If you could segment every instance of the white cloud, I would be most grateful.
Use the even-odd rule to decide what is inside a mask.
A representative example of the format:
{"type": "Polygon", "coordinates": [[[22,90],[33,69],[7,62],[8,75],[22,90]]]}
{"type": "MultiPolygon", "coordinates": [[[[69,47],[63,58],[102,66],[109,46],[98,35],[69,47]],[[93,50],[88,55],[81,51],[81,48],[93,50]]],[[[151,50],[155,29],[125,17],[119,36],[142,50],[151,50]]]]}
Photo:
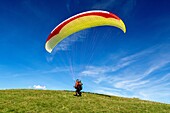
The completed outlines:
{"type": "Polygon", "coordinates": [[[46,86],[40,85],[34,85],[33,88],[36,89],[41,89],[45,90],[46,88],[46,86]]]}

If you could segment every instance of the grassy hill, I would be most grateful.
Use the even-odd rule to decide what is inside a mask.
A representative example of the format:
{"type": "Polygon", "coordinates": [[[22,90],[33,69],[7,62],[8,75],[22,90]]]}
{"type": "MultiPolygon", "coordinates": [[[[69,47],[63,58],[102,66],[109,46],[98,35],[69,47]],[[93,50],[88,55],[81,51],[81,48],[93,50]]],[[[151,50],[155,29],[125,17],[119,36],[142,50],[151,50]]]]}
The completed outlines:
{"type": "Polygon", "coordinates": [[[166,104],[160,103],[141,100],[140,100],[136,98],[124,98],[120,97],[103,95],[88,93],[83,93],[83,97],[79,97],[73,96],[74,92],[68,91],[62,91],[40,90],[0,90],[0,113],[12,112],[15,113],[103,113],[101,112],[110,113],[170,113],[170,104],[166,104]]]}

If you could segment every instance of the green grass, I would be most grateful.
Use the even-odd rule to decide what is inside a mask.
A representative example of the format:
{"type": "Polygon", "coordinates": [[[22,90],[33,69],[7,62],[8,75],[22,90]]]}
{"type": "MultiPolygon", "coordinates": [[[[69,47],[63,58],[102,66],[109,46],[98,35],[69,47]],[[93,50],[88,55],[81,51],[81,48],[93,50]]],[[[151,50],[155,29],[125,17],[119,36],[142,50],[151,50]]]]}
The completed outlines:
{"type": "Polygon", "coordinates": [[[136,98],[124,98],[120,97],[103,95],[97,94],[87,93],[83,93],[83,97],[79,97],[73,96],[74,92],[68,91],[62,91],[40,90],[25,90],[21,89],[19,90],[0,90],[0,113],[104,113],[156,113],[170,113],[170,104],[166,104],[155,102],[140,100],[136,98]]]}

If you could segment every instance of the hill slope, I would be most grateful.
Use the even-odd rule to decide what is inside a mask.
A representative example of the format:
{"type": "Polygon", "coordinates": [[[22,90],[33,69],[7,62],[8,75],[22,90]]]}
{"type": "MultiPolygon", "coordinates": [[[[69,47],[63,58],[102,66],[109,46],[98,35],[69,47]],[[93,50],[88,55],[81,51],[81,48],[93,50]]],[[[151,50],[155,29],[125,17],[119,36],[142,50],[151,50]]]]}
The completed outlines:
{"type": "Polygon", "coordinates": [[[83,97],[79,97],[73,96],[74,92],[68,91],[62,91],[40,90],[0,90],[0,112],[12,112],[17,113],[15,112],[30,113],[61,113],[59,112],[68,113],[66,112],[73,113],[88,113],[97,112],[122,113],[170,113],[170,104],[165,104],[147,101],[140,100],[135,98],[130,99],[128,98],[124,98],[113,96],[102,95],[89,93],[83,93],[83,97]]]}

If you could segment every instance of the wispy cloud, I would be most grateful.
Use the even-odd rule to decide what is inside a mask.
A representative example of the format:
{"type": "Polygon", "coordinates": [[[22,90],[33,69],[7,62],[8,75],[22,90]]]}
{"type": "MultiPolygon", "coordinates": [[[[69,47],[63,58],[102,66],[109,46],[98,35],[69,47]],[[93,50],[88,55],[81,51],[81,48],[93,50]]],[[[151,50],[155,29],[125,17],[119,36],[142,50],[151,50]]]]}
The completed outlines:
{"type": "Polygon", "coordinates": [[[87,66],[85,70],[80,73],[81,76],[88,76],[95,77],[95,75],[104,75],[108,73],[115,72],[123,68],[128,66],[132,63],[134,62],[132,61],[124,61],[126,62],[119,61],[121,62],[117,62],[116,65],[106,66],[87,66]]]}
{"type": "MultiPolygon", "coordinates": [[[[170,88],[170,82],[160,81],[155,80],[155,81],[150,82],[148,85],[143,88],[141,88],[138,90],[136,90],[134,96],[137,97],[148,100],[156,100],[158,101],[170,103],[170,101],[166,98],[169,98],[170,94],[169,92],[170,88]],[[160,82],[158,84],[158,81],[160,82]]],[[[170,77],[167,78],[170,79],[170,77]]]]}
{"type": "Polygon", "coordinates": [[[101,93],[108,92],[108,94],[112,94],[116,93],[121,95],[120,96],[136,97],[144,99],[150,99],[159,100],[155,98],[153,98],[154,94],[158,95],[160,99],[161,97],[169,95],[168,91],[170,90],[169,85],[170,87],[170,79],[169,70],[170,68],[168,68],[170,64],[170,52],[166,50],[168,49],[170,45],[168,44],[163,44],[161,45],[157,45],[138,52],[125,57],[120,58],[120,60],[116,62],[115,61],[116,67],[115,65],[103,66],[92,66],[88,67],[83,71],[81,73],[82,76],[91,77],[94,83],[101,85],[104,83],[114,89],[118,89],[127,93],[122,93],[115,91],[98,88],[100,89],[96,92],[99,92],[101,93]],[[166,93],[164,94],[160,93],[162,92],[166,93]]]}
{"type": "MultiPolygon", "coordinates": [[[[80,75],[88,76],[101,75],[109,73],[118,71],[123,68],[133,66],[132,64],[139,61],[148,55],[154,53],[157,48],[157,46],[152,47],[150,48],[137,53],[135,53],[131,55],[124,57],[120,58],[120,60],[119,60],[112,65],[106,66],[90,66],[86,67],[86,69],[80,73],[82,74],[80,75]]],[[[145,74],[142,75],[147,75],[153,71],[161,66],[163,66],[163,64],[159,64],[161,65],[157,65],[157,67],[153,67],[146,71],[145,74]]]]}

